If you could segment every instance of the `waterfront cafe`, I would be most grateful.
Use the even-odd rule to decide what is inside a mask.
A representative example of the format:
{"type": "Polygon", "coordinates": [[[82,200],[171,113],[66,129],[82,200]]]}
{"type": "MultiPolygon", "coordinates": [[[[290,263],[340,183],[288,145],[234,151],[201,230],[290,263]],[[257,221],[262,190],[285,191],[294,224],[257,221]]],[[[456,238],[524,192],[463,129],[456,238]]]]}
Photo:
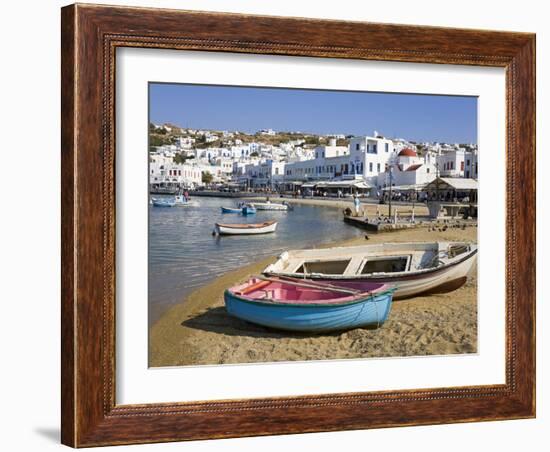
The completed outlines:
{"type": "Polygon", "coordinates": [[[445,178],[439,177],[425,185],[423,191],[427,192],[428,206],[431,218],[437,218],[446,217],[448,218],[467,217],[477,218],[478,181],[474,179],[464,178],[445,178]]]}
{"type": "Polygon", "coordinates": [[[337,181],[325,181],[307,182],[301,185],[301,190],[308,190],[312,192],[321,192],[323,195],[333,197],[350,195],[354,194],[366,196],[373,187],[362,180],[339,180],[337,181]]]}
{"type": "Polygon", "coordinates": [[[459,201],[471,203],[477,203],[478,180],[467,178],[450,178],[438,177],[424,186],[423,190],[428,194],[428,200],[432,200],[459,201]]]}

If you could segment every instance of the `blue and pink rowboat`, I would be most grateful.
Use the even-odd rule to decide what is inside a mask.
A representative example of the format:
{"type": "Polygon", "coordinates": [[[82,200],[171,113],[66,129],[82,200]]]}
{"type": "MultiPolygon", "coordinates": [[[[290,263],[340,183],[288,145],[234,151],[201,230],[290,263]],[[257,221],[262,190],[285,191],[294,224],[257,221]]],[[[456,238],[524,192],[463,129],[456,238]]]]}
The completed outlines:
{"type": "Polygon", "coordinates": [[[328,282],[286,278],[274,278],[254,277],[245,283],[226,290],[224,296],[226,308],[229,314],[246,321],[276,329],[316,333],[364,327],[379,327],[386,321],[390,312],[394,288],[386,284],[371,282],[328,282]]]}

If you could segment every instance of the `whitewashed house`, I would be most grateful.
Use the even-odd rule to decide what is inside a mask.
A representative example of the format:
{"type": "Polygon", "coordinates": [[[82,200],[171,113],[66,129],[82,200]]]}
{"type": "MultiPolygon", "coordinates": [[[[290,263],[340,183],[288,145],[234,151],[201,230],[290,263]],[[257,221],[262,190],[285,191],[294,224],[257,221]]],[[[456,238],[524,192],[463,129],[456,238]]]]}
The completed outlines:
{"type": "Polygon", "coordinates": [[[190,164],[176,164],[172,162],[156,160],[149,163],[149,182],[152,187],[171,187],[176,186],[186,188],[194,188],[201,184],[201,170],[198,166],[190,164]]]}
{"type": "Polygon", "coordinates": [[[378,190],[384,189],[390,185],[390,180],[392,186],[401,187],[422,186],[432,181],[436,176],[435,155],[428,151],[424,156],[420,156],[414,148],[404,148],[395,154],[395,156],[378,176],[376,185],[378,190]]]}

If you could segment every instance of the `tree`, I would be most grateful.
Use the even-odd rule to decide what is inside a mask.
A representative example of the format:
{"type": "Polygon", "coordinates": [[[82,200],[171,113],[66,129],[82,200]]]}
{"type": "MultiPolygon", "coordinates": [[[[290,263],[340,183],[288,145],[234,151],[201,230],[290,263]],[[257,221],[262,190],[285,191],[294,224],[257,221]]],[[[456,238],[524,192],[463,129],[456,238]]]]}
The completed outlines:
{"type": "Polygon", "coordinates": [[[186,158],[183,154],[179,153],[178,153],[174,156],[173,161],[176,164],[184,164],[186,160],[186,158]]]}
{"type": "Polygon", "coordinates": [[[213,178],[213,175],[209,172],[207,171],[202,173],[201,178],[202,182],[206,184],[210,184],[212,182],[213,178]]]}
{"type": "Polygon", "coordinates": [[[149,145],[153,147],[155,147],[162,146],[167,144],[171,144],[169,137],[156,135],[151,134],[149,137],[149,145]]]}
{"type": "Polygon", "coordinates": [[[317,136],[309,136],[305,138],[305,144],[318,146],[320,144],[319,137],[317,136]]]}

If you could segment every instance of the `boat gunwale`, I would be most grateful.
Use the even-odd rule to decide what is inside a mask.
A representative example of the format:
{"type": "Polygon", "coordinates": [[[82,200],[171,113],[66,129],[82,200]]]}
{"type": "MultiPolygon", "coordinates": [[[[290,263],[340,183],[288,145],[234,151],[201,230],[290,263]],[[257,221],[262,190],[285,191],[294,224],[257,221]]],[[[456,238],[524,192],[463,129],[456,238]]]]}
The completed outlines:
{"type": "Polygon", "coordinates": [[[398,289],[387,284],[383,284],[382,287],[373,291],[363,292],[359,294],[341,298],[343,301],[328,303],[293,303],[268,299],[259,300],[232,292],[232,288],[224,290],[224,296],[229,295],[243,302],[258,305],[274,306],[297,307],[305,308],[312,307],[338,307],[367,302],[374,302],[375,297],[391,295],[398,289]]]}

